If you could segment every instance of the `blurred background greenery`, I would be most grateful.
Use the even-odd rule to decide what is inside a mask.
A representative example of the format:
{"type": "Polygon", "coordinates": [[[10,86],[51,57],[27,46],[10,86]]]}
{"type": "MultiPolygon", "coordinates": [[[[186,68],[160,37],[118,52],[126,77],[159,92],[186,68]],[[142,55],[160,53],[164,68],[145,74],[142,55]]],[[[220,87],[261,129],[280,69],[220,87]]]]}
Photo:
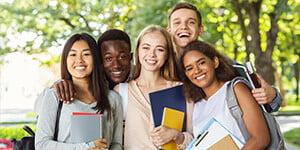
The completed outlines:
{"type": "MultiPolygon", "coordinates": [[[[134,47],[136,38],[141,29],[150,24],[157,24],[167,28],[167,14],[171,7],[180,1],[174,0],[81,0],[0,0],[0,7],[1,11],[0,18],[0,58],[3,65],[3,59],[8,53],[17,52],[30,55],[34,55],[33,59],[39,62],[41,67],[50,67],[59,62],[59,55],[62,49],[61,47],[67,38],[75,32],[87,32],[91,34],[96,38],[107,29],[116,28],[125,30],[130,36],[134,47]],[[47,58],[39,58],[37,54],[47,55],[47,58]]],[[[299,0],[227,0],[223,1],[215,0],[185,0],[197,7],[203,16],[203,23],[205,27],[205,33],[200,38],[213,44],[223,53],[229,57],[241,63],[249,60],[253,62],[258,73],[262,75],[267,82],[279,88],[284,98],[284,106],[293,103],[299,103],[300,36],[300,4],[299,0]]]]}
{"type": "MultiPolygon", "coordinates": [[[[41,92],[42,88],[48,86],[59,78],[59,66],[60,56],[65,40],[73,34],[79,32],[88,32],[96,38],[109,28],[116,28],[124,30],[130,35],[134,51],[136,37],[143,28],[153,23],[167,28],[167,14],[171,7],[181,1],[176,0],[57,0],[0,0],[0,104],[0,109],[7,107],[5,101],[12,101],[6,94],[12,89],[12,95],[19,94],[15,87],[21,83],[17,82],[10,88],[7,84],[19,78],[27,83],[19,89],[21,93],[33,102],[37,93],[41,92]],[[34,61],[35,64],[20,63],[27,65],[21,69],[20,64],[11,67],[12,73],[7,75],[6,67],[11,54],[20,55],[9,61],[15,61],[24,56],[28,57],[27,61],[34,61]],[[29,70],[35,66],[39,69],[49,71],[34,76],[35,72],[29,70]],[[43,80],[33,81],[41,84],[37,86],[29,78],[39,78],[43,75],[43,80]],[[35,94],[27,94],[34,90],[35,94]],[[26,86],[36,86],[31,89],[26,86]],[[9,76],[13,80],[8,80],[9,76]],[[24,73],[29,72],[28,76],[24,73]]],[[[300,51],[300,0],[226,0],[222,1],[216,0],[185,0],[197,7],[202,14],[205,31],[199,39],[207,41],[216,46],[219,51],[238,62],[243,64],[247,61],[253,62],[258,73],[262,75],[268,83],[279,88],[284,99],[283,106],[278,113],[300,113],[300,107],[299,97],[300,51]]],[[[0,129],[0,137],[11,138],[21,138],[26,133],[20,129],[22,125],[6,127],[5,122],[0,129]]],[[[286,138],[299,140],[299,128],[285,134],[286,138]]],[[[29,115],[34,118],[34,113],[29,115]]]]}

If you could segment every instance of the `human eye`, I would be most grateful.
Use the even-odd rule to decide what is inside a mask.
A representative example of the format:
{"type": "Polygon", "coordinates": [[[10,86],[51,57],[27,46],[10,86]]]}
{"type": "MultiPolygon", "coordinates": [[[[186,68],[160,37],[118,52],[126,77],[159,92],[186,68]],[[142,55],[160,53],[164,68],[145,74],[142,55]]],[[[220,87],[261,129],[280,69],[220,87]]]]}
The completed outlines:
{"type": "Polygon", "coordinates": [[[127,57],[127,55],[123,54],[122,56],[121,54],[119,58],[122,59],[126,59],[127,57]]]}
{"type": "Polygon", "coordinates": [[[193,25],[197,23],[193,20],[191,21],[188,22],[188,23],[193,25]]]}
{"type": "Polygon", "coordinates": [[[198,66],[204,65],[206,62],[207,61],[199,61],[198,64],[198,66]]]}
{"type": "Polygon", "coordinates": [[[147,46],[142,46],[142,49],[147,50],[151,49],[147,46]]]}
{"type": "Polygon", "coordinates": [[[193,67],[191,66],[187,66],[189,67],[185,67],[185,71],[188,72],[192,71],[193,69],[193,67]]]}
{"type": "Polygon", "coordinates": [[[108,56],[104,58],[106,62],[108,62],[112,61],[112,57],[108,56]]]}
{"type": "Polygon", "coordinates": [[[71,52],[70,51],[69,56],[73,57],[77,55],[75,54],[77,53],[71,52]]]}
{"type": "Polygon", "coordinates": [[[175,21],[174,20],[173,25],[179,25],[180,23],[180,21],[175,21]]]}
{"type": "Polygon", "coordinates": [[[163,48],[158,48],[156,49],[160,52],[164,52],[166,50],[163,48]]]}
{"type": "Polygon", "coordinates": [[[89,52],[87,52],[82,55],[86,56],[90,56],[92,54],[89,52]]]}

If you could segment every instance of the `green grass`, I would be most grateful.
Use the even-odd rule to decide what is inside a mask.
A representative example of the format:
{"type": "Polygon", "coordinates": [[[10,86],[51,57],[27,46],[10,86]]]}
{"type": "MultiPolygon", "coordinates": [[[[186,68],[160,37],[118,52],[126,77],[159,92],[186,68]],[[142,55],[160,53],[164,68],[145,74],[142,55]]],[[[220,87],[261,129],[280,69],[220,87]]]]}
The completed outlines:
{"type": "Polygon", "coordinates": [[[290,143],[294,145],[299,148],[300,148],[300,128],[296,128],[294,129],[293,129],[284,133],[283,132],[283,136],[286,142],[290,143]]]}
{"type": "Polygon", "coordinates": [[[293,105],[288,105],[290,106],[281,107],[278,112],[280,114],[300,114],[300,104],[299,106],[293,105]]]}

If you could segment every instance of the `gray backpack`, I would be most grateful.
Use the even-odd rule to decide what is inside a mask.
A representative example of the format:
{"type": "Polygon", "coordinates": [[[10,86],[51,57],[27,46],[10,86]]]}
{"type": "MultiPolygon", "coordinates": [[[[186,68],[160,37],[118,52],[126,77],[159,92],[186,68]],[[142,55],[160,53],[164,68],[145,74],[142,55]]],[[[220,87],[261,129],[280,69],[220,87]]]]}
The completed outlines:
{"type": "MultiPolygon", "coordinates": [[[[249,85],[248,80],[242,77],[235,77],[228,85],[227,92],[226,90],[226,95],[228,106],[231,112],[231,113],[237,122],[241,131],[243,136],[244,136],[245,140],[248,140],[250,137],[244,122],[242,118],[242,112],[240,107],[236,99],[233,88],[235,82],[240,81],[241,81],[247,85],[249,85]]],[[[265,149],[268,150],[286,150],[285,146],[281,131],[277,122],[275,118],[270,114],[264,111],[262,111],[266,120],[269,129],[270,135],[271,140],[269,146],[265,149]]]]}

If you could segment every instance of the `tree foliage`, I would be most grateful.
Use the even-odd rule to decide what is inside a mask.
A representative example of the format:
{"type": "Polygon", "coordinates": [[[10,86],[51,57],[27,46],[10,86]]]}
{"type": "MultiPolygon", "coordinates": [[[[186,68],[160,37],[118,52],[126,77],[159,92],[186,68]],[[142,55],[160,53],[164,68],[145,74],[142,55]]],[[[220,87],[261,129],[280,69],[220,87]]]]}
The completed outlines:
{"type": "MultiPolygon", "coordinates": [[[[275,83],[279,86],[283,82],[282,89],[297,94],[296,98],[299,98],[299,76],[300,60],[299,56],[300,34],[300,4],[299,0],[229,0],[225,1],[211,0],[185,0],[200,9],[202,15],[205,28],[205,33],[199,38],[213,44],[224,54],[238,62],[243,63],[248,60],[254,62],[258,72],[270,83],[274,84],[275,78],[272,72],[279,76],[275,83]]],[[[5,0],[0,3],[0,10],[2,10],[0,16],[0,56],[11,52],[18,51],[32,54],[46,52],[50,49],[56,48],[64,44],[65,39],[76,32],[87,32],[91,34],[96,38],[107,29],[112,28],[124,29],[131,37],[133,48],[135,44],[135,39],[144,27],[151,24],[156,24],[167,28],[167,14],[171,7],[181,1],[177,0],[85,0],[83,1],[77,0],[5,0]]]]}

